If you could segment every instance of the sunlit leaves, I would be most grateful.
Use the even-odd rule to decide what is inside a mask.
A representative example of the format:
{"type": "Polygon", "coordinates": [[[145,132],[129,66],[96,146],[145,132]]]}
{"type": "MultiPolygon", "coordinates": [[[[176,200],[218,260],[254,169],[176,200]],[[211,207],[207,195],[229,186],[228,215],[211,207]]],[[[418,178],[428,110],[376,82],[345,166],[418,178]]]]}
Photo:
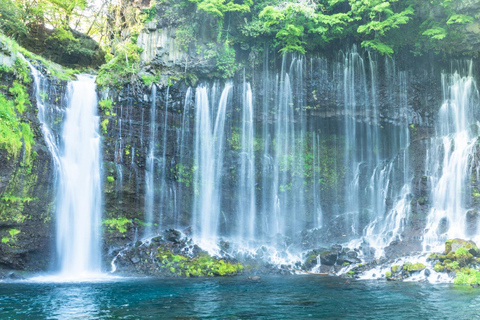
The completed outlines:
{"type": "Polygon", "coordinates": [[[437,27],[429,29],[428,29],[421,34],[432,38],[433,39],[440,40],[444,39],[447,35],[447,33],[445,29],[444,28],[437,27]]]}

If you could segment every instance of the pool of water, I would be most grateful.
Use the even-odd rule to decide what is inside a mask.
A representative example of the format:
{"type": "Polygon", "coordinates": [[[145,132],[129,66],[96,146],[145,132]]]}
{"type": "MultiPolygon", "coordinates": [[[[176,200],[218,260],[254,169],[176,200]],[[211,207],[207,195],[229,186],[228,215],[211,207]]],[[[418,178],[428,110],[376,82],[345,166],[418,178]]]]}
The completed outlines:
{"type": "Polygon", "coordinates": [[[480,319],[480,289],[449,284],[403,283],[380,281],[355,281],[329,277],[309,276],[265,276],[259,281],[248,281],[246,277],[193,279],[136,279],[129,278],[95,282],[68,283],[20,281],[0,283],[0,319],[206,319],[409,319],[480,319]]]}

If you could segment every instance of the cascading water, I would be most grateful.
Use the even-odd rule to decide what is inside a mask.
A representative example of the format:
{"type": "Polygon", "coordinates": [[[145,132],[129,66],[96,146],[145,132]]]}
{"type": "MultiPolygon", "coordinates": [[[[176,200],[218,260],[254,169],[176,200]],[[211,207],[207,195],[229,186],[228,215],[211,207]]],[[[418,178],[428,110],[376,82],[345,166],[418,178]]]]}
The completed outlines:
{"type": "Polygon", "coordinates": [[[441,249],[446,239],[453,238],[470,238],[477,235],[476,241],[478,241],[478,229],[470,230],[467,217],[469,207],[466,199],[471,193],[469,185],[469,179],[471,172],[470,164],[478,137],[479,126],[477,120],[480,98],[475,79],[472,75],[472,61],[468,65],[462,64],[458,65],[454,74],[442,74],[443,102],[439,112],[436,133],[437,137],[431,143],[427,165],[427,173],[430,177],[430,183],[432,187],[431,198],[432,208],[429,213],[424,238],[424,250],[428,251],[441,249]]]}
{"type": "Polygon", "coordinates": [[[224,145],[225,123],[227,103],[232,86],[232,83],[227,83],[222,93],[217,107],[215,103],[216,84],[213,88],[209,99],[206,86],[201,86],[196,89],[196,107],[195,148],[195,165],[199,167],[195,172],[194,182],[195,190],[193,213],[193,224],[196,229],[196,236],[203,245],[207,248],[215,247],[219,228],[221,209],[221,189],[224,154],[224,145]]]}
{"type": "Polygon", "coordinates": [[[243,95],[241,135],[240,163],[239,174],[238,197],[238,232],[237,237],[242,240],[253,240],[255,235],[256,204],[255,185],[255,157],[254,150],[255,146],[254,137],[254,113],[252,97],[252,91],[249,83],[244,82],[243,87],[243,95]]]}
{"type": "MultiPolygon", "coordinates": [[[[406,89],[407,79],[405,72],[399,72],[392,61],[387,58],[383,71],[390,84],[378,89],[378,64],[373,55],[368,55],[369,63],[365,65],[363,56],[355,48],[341,55],[341,59],[331,70],[324,59],[311,59],[309,74],[303,57],[283,58],[281,70],[273,76],[268,68],[264,70],[263,99],[255,99],[249,83],[244,80],[243,86],[233,92],[229,100],[231,84],[227,84],[217,105],[217,83],[208,89],[204,85],[196,89],[195,141],[192,167],[194,172],[193,191],[195,195],[193,207],[193,224],[196,228],[196,235],[200,242],[210,242],[220,236],[235,242],[237,248],[255,248],[266,244],[287,249],[289,237],[294,238],[307,229],[326,227],[325,236],[333,232],[340,241],[356,240],[352,245],[357,246],[364,242],[376,249],[376,255],[380,255],[384,247],[401,235],[409,209],[411,175],[407,149],[409,142],[406,89]],[[313,100],[332,100],[335,106],[343,105],[343,109],[337,109],[324,117],[316,117],[316,107],[305,107],[305,76],[314,79],[319,76],[319,91],[328,92],[332,97],[321,97],[314,89],[313,100]],[[383,112],[394,120],[382,119],[377,101],[386,90],[393,105],[383,112]],[[235,189],[235,194],[221,194],[224,186],[235,189]],[[241,108],[227,108],[230,102],[238,104],[241,108]],[[254,123],[261,118],[261,126],[254,123]]],[[[299,254],[298,247],[291,250],[299,254]]]]}
{"type": "Polygon", "coordinates": [[[67,95],[67,107],[64,111],[52,106],[47,107],[43,101],[41,94],[45,91],[48,81],[30,64],[34,79],[38,110],[38,116],[41,123],[44,137],[55,163],[57,188],[56,205],[56,235],[58,260],[61,277],[78,278],[100,272],[100,220],[102,212],[101,203],[101,180],[100,167],[101,159],[99,127],[99,118],[97,114],[97,99],[94,77],[79,75],[77,81],[71,81],[68,86],[67,95]],[[57,133],[52,129],[58,116],[64,116],[62,131],[57,133]]]}
{"type": "Polygon", "coordinates": [[[84,273],[95,273],[100,272],[100,233],[101,205],[101,176],[100,172],[101,154],[100,148],[101,142],[99,131],[99,118],[97,114],[97,97],[94,77],[79,75],[77,81],[70,81],[67,94],[68,98],[68,106],[66,110],[66,117],[63,128],[60,151],[61,169],[59,176],[59,180],[57,200],[57,249],[61,266],[61,273],[66,276],[77,276],[84,273]]]}
{"type": "Polygon", "coordinates": [[[146,236],[149,236],[152,232],[154,217],[154,201],[155,197],[154,188],[154,178],[155,156],[156,132],[156,95],[157,89],[156,85],[153,85],[151,95],[150,119],[149,126],[149,133],[148,154],[146,159],[145,182],[146,187],[145,200],[145,218],[147,226],[146,231],[145,229],[146,236]]]}

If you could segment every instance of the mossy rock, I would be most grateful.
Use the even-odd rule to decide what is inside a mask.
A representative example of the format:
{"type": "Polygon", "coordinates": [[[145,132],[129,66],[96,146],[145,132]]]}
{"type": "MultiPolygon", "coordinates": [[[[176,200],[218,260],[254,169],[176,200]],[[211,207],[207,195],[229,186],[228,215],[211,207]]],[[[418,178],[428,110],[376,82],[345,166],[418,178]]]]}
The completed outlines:
{"type": "Polygon", "coordinates": [[[392,277],[392,272],[388,271],[385,273],[386,278],[388,279],[392,277]]]}
{"type": "Polygon", "coordinates": [[[468,249],[470,252],[471,248],[473,252],[478,252],[478,248],[474,241],[469,240],[465,240],[456,238],[454,239],[450,239],[445,242],[445,253],[446,255],[451,252],[455,252],[458,248],[463,248],[461,247],[468,249]]]}
{"type": "Polygon", "coordinates": [[[399,269],[399,266],[398,265],[394,265],[391,267],[391,271],[394,273],[397,273],[399,269]]]}
{"type": "Polygon", "coordinates": [[[169,249],[164,246],[160,246],[157,251],[156,258],[158,262],[157,266],[165,272],[170,273],[174,275],[188,277],[222,276],[235,275],[243,272],[244,266],[239,263],[233,263],[219,259],[214,258],[208,255],[203,253],[193,258],[185,257],[187,256],[173,254],[169,249]]]}
{"type": "Polygon", "coordinates": [[[433,253],[429,255],[427,259],[427,261],[433,261],[438,259],[438,255],[437,253],[433,253]]]}
{"type": "Polygon", "coordinates": [[[445,268],[440,262],[437,262],[434,266],[434,270],[437,272],[442,272],[446,269],[445,268]]]}
{"type": "Polygon", "coordinates": [[[418,272],[423,270],[427,267],[421,263],[417,263],[413,264],[409,262],[406,262],[403,266],[403,270],[404,270],[408,272],[418,272]]]}

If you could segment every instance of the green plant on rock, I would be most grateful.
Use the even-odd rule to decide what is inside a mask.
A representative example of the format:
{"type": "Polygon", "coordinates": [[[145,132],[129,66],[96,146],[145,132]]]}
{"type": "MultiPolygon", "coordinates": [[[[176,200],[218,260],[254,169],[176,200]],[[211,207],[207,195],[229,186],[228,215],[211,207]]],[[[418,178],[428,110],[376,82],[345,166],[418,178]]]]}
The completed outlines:
{"type": "Polygon", "coordinates": [[[437,272],[442,272],[446,269],[445,268],[442,264],[443,263],[437,262],[434,266],[434,270],[437,272]]]}
{"type": "Polygon", "coordinates": [[[97,84],[101,87],[111,86],[115,86],[119,87],[125,83],[137,80],[137,74],[140,69],[140,53],[144,50],[128,40],[123,42],[119,43],[114,47],[115,51],[115,55],[110,57],[110,60],[105,64],[101,66],[96,79],[97,84]]]}
{"type": "Polygon", "coordinates": [[[154,83],[159,83],[161,80],[161,74],[159,71],[158,73],[154,75],[148,74],[143,74],[141,77],[142,82],[147,86],[149,86],[153,84],[154,83]]]}
{"type": "Polygon", "coordinates": [[[470,285],[479,285],[480,283],[480,271],[474,269],[470,269],[466,268],[467,269],[462,269],[461,271],[457,272],[454,282],[455,284],[470,285]]]}
{"type": "Polygon", "coordinates": [[[0,92],[0,148],[6,149],[9,155],[16,157],[23,146],[25,146],[26,165],[30,163],[31,147],[34,144],[33,135],[29,124],[25,122],[20,122],[17,116],[16,109],[23,108],[15,106],[15,101],[9,100],[0,92]]]}
{"type": "Polygon", "coordinates": [[[473,256],[466,248],[462,247],[456,250],[455,255],[457,260],[461,267],[462,266],[466,266],[473,260],[473,256]]]}
{"type": "Polygon", "coordinates": [[[394,273],[397,273],[398,269],[399,271],[399,266],[398,265],[394,265],[391,267],[391,271],[394,273]]]}
{"type": "Polygon", "coordinates": [[[109,119],[107,118],[105,119],[103,119],[100,124],[102,131],[105,134],[107,134],[108,129],[109,119]]]}
{"type": "Polygon", "coordinates": [[[192,184],[194,173],[196,169],[196,167],[194,167],[190,168],[180,163],[179,163],[175,165],[175,168],[172,168],[171,171],[174,175],[177,182],[184,183],[186,187],[190,187],[192,184]]]}
{"type": "Polygon", "coordinates": [[[392,272],[388,271],[385,273],[386,278],[391,278],[392,276],[392,272]]]}
{"type": "Polygon", "coordinates": [[[111,99],[107,98],[108,99],[103,99],[99,101],[99,105],[101,110],[105,115],[109,116],[113,109],[113,102],[111,99]]]}
{"type": "Polygon", "coordinates": [[[126,233],[128,225],[132,223],[130,219],[128,219],[125,217],[119,217],[121,218],[116,218],[104,219],[103,223],[108,229],[111,232],[115,230],[123,234],[126,233]]]}
{"type": "Polygon", "coordinates": [[[31,106],[31,103],[29,99],[29,95],[25,86],[18,81],[16,80],[14,81],[13,81],[12,85],[9,90],[10,93],[14,95],[15,99],[14,98],[16,109],[20,114],[23,114],[27,108],[27,107],[31,106]]]}
{"type": "Polygon", "coordinates": [[[405,270],[409,272],[415,272],[423,270],[427,267],[421,263],[417,263],[413,264],[409,262],[406,262],[403,266],[403,270],[405,270]]]}
{"type": "Polygon", "coordinates": [[[459,269],[460,269],[460,265],[457,261],[453,261],[445,260],[444,264],[445,268],[449,271],[455,271],[459,269]],[[450,262],[447,262],[448,261],[450,262]]]}
{"type": "Polygon", "coordinates": [[[20,230],[13,228],[11,230],[10,228],[8,232],[9,236],[6,236],[2,237],[1,242],[5,244],[10,242],[14,243],[16,241],[16,237],[20,232],[20,230]]]}
{"type": "Polygon", "coordinates": [[[206,254],[201,254],[194,258],[190,258],[180,255],[176,255],[163,246],[158,248],[156,257],[160,262],[160,267],[163,269],[181,276],[190,277],[217,276],[234,275],[243,271],[243,265],[239,264],[240,263],[235,264],[214,258],[206,254]]]}

